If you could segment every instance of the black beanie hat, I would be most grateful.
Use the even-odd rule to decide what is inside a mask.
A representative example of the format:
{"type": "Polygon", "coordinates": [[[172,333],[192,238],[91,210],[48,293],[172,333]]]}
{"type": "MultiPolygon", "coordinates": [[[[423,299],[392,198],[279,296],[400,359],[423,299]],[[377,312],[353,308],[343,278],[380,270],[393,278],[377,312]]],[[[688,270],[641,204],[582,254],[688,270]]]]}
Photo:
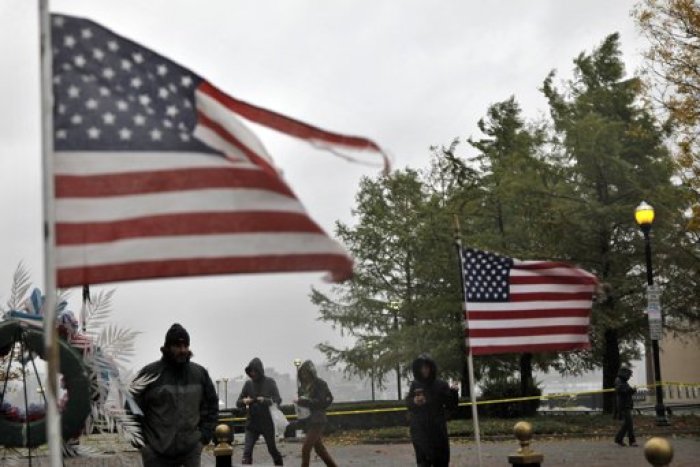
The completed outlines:
{"type": "Polygon", "coordinates": [[[174,323],[169,329],[166,334],[165,339],[165,347],[178,344],[183,343],[188,346],[190,345],[190,338],[188,333],[184,327],[178,323],[174,323]]]}

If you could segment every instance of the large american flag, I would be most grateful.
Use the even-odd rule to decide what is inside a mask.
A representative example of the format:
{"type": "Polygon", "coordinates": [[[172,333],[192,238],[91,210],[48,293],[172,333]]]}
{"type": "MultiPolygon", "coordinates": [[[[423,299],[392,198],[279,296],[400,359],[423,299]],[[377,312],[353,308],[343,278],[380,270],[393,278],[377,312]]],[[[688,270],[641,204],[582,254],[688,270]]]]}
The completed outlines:
{"type": "Polygon", "coordinates": [[[329,132],[228,96],[195,73],[91,21],[64,15],[52,15],[56,232],[57,277],[60,287],[144,278],[209,274],[317,270],[327,270],[336,282],[351,276],[352,263],[347,253],[314,222],[278,172],[260,140],[244,125],[239,116],[318,145],[369,150],[385,156],[371,140],[329,132]]]}
{"type": "Polygon", "coordinates": [[[562,351],[589,348],[589,324],[593,298],[597,283],[596,277],[590,273],[565,263],[541,261],[521,261],[477,250],[462,248],[460,257],[464,282],[464,317],[466,342],[473,355],[482,355],[515,352],[531,352],[562,351]]]}

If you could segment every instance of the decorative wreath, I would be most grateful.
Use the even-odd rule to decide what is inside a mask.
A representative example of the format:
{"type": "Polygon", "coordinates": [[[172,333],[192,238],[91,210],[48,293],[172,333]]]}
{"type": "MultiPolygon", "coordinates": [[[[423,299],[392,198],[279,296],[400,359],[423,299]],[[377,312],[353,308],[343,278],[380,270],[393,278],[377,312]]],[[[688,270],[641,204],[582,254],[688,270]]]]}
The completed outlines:
{"type": "MultiPolygon", "coordinates": [[[[72,441],[82,433],[115,432],[127,442],[142,445],[142,436],[137,417],[143,414],[132,396],[152,382],[158,375],[147,375],[135,378],[124,366],[134,352],[134,341],[138,333],[109,323],[113,291],[101,292],[93,296],[86,286],[83,291],[83,302],[79,320],[68,308],[67,293],[57,292],[56,319],[60,349],[61,383],[67,394],[61,399],[62,411],[62,433],[64,440],[72,441]]],[[[35,357],[45,359],[43,326],[45,297],[37,287],[30,291],[31,283],[28,271],[20,264],[15,273],[9,299],[6,304],[0,304],[0,375],[5,375],[0,380],[0,460],[21,455],[15,448],[24,447],[33,448],[46,442],[45,404],[28,403],[27,382],[34,380],[27,370],[31,366],[41,386],[41,379],[34,363],[35,357]],[[24,391],[24,408],[10,404],[6,395],[9,380],[22,384],[24,391]]],[[[71,442],[63,444],[64,454],[70,456],[100,454],[95,449],[71,442]]]]}
{"type": "MultiPolygon", "coordinates": [[[[83,428],[91,407],[89,388],[88,371],[81,356],[66,342],[59,340],[60,364],[62,376],[62,383],[68,394],[68,398],[63,410],[61,420],[64,439],[68,439],[77,435],[83,428]]],[[[35,447],[46,443],[46,421],[43,417],[36,420],[16,421],[0,415],[0,444],[9,447],[35,447]]],[[[20,343],[24,351],[33,353],[45,359],[45,353],[42,332],[32,329],[16,320],[7,320],[0,323],[0,349],[12,346],[16,343],[20,343]]]]}

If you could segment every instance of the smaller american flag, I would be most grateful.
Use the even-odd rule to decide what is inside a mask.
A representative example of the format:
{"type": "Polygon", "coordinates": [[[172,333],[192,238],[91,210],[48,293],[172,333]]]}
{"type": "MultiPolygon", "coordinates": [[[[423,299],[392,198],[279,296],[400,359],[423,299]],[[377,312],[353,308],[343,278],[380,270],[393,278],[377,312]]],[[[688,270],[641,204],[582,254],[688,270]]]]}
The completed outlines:
{"type": "Polygon", "coordinates": [[[515,352],[533,352],[560,351],[590,348],[589,335],[590,316],[597,280],[595,276],[583,270],[564,263],[543,261],[522,261],[472,249],[461,249],[460,257],[464,282],[464,303],[465,337],[473,355],[482,355],[515,352]]]}

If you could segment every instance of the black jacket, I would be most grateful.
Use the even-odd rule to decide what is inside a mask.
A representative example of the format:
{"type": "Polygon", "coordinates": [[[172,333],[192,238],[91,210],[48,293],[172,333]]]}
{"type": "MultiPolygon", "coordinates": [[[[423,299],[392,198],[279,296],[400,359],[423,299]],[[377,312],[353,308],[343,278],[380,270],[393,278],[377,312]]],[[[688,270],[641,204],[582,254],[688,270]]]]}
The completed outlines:
{"type": "Polygon", "coordinates": [[[450,388],[446,382],[437,378],[437,367],[434,361],[427,355],[420,355],[413,363],[412,367],[414,380],[411,384],[407,398],[407,403],[410,415],[410,430],[418,465],[423,466],[448,467],[450,455],[449,439],[447,429],[447,412],[456,409],[458,402],[458,394],[456,390],[450,388]],[[415,405],[414,398],[421,390],[426,400],[423,405],[415,405]],[[426,364],[432,369],[429,378],[422,378],[421,367],[426,364]]]}
{"type": "Polygon", "coordinates": [[[321,425],[327,422],[326,410],[333,403],[333,396],[326,382],[318,377],[314,364],[309,359],[300,366],[297,377],[299,382],[298,395],[298,400],[297,404],[302,407],[309,408],[311,413],[309,417],[305,422],[312,425],[321,425]],[[310,380],[306,385],[300,382],[304,380],[301,374],[307,374],[310,380]]]}
{"type": "Polygon", "coordinates": [[[628,382],[631,376],[631,371],[625,368],[621,368],[615,381],[615,390],[617,407],[617,411],[621,413],[621,412],[633,409],[633,396],[636,392],[636,388],[630,386],[628,382]]]}
{"type": "Polygon", "coordinates": [[[158,375],[157,378],[135,395],[135,399],[144,415],[138,418],[141,424],[144,441],[152,450],[161,455],[173,457],[186,454],[196,447],[198,443],[208,444],[212,439],[215,426],[218,420],[218,396],[206,369],[192,362],[181,364],[174,363],[164,358],[146,366],[138,374],[158,375]]]}
{"type": "Polygon", "coordinates": [[[244,408],[245,406],[243,399],[249,397],[254,400],[248,408],[246,427],[250,429],[257,431],[261,433],[275,430],[269,407],[273,404],[281,404],[281,398],[275,380],[265,376],[263,364],[259,358],[254,358],[245,369],[246,374],[250,377],[250,371],[254,369],[257,375],[255,380],[251,379],[245,382],[237,402],[238,408],[244,408]],[[261,403],[256,399],[262,396],[265,400],[261,403]]]}

